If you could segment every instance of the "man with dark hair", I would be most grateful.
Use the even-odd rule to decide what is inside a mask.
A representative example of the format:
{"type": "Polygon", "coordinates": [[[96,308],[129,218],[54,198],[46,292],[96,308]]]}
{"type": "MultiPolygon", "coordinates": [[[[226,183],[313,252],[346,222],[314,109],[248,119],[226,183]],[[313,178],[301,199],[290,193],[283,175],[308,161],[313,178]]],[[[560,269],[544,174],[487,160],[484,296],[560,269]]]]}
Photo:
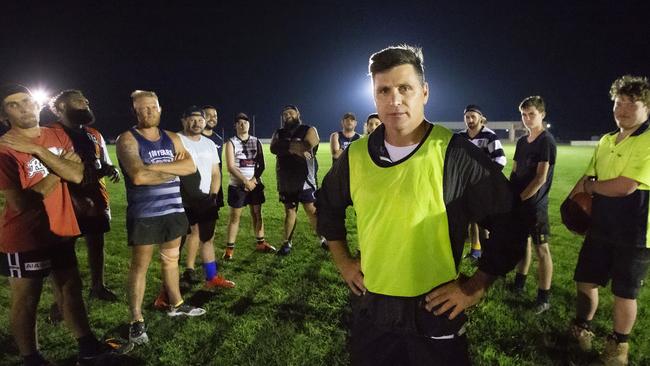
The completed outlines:
{"type": "Polygon", "coordinates": [[[50,127],[62,130],[71,138],[75,152],[79,155],[84,165],[84,178],[81,184],[73,184],[69,186],[78,223],[82,234],[86,240],[91,278],[90,296],[99,299],[107,301],[116,301],[118,297],[104,284],[104,233],[110,231],[110,222],[111,216],[108,193],[104,177],[108,177],[114,183],[118,182],[120,178],[119,172],[113,165],[106,148],[105,140],[99,131],[88,126],[94,123],[95,118],[87,99],[80,90],[65,90],[52,99],[50,107],[52,113],[60,119],[50,127]]]}
{"type": "MultiPolygon", "coordinates": [[[[506,158],[501,144],[495,132],[485,126],[487,119],[482,112],[480,107],[476,105],[468,105],[464,111],[464,118],[467,128],[458,134],[466,138],[485,153],[486,155],[502,169],[506,164],[506,158]]],[[[476,223],[471,223],[469,228],[471,245],[471,249],[468,258],[475,262],[481,255],[481,240],[484,240],[486,236],[486,231],[478,226],[476,223]]]]}
{"type": "MultiPolygon", "coordinates": [[[[213,142],[217,148],[219,160],[219,170],[222,177],[222,152],[224,141],[223,137],[217,133],[216,129],[218,122],[218,111],[215,106],[208,105],[202,106],[206,121],[206,125],[202,133],[202,134],[213,142]]],[[[224,207],[224,198],[221,183],[217,195],[217,204],[218,208],[224,207]]]]}
{"type": "Polygon", "coordinates": [[[261,206],[265,202],[264,187],[261,178],[265,165],[262,145],[257,137],[249,135],[250,122],[248,116],[240,112],[235,118],[234,124],[236,135],[226,142],[226,163],[230,178],[230,182],[228,186],[228,203],[230,207],[230,216],[227,228],[227,239],[226,248],[223,258],[228,260],[232,259],[243,207],[249,204],[251,214],[252,226],[256,239],[256,251],[267,253],[273,252],[277,250],[265,240],[264,226],[261,206]]]}
{"type": "Polygon", "coordinates": [[[127,196],[127,228],[128,244],[131,248],[131,260],[128,278],[129,304],[131,320],[129,332],[129,341],[136,344],[143,344],[149,341],[142,312],[142,305],[145,289],[147,272],[153,253],[154,245],[159,244],[163,285],[170,304],[167,314],[172,317],[181,315],[198,316],[205,314],[205,310],[184,303],[180,292],[178,267],[180,240],[188,231],[188,221],[182,203],[179,177],[191,174],[196,171],[196,166],[176,133],[159,129],[161,110],[157,96],[154,92],[138,90],[131,94],[133,108],[138,123],[118,137],[116,149],[118,160],[124,174],[127,196]]]}
{"type": "Polygon", "coordinates": [[[514,283],[512,288],[515,293],[523,293],[526,279],[531,260],[531,241],[535,246],[535,251],[538,261],[537,273],[538,283],[537,299],[535,303],[534,312],[539,315],[550,308],[550,292],[553,270],[553,265],[548,242],[550,234],[550,227],[548,215],[548,202],[553,176],[557,152],[555,140],[551,134],[545,129],[544,120],[546,113],[544,100],[539,96],[531,96],[524,99],[520,104],[519,109],[523,123],[528,131],[527,135],[520,138],[517,142],[510,179],[522,202],[520,209],[527,231],[530,236],[524,258],[517,264],[514,283]]]}
{"type": "Polygon", "coordinates": [[[333,163],[335,163],[345,149],[354,141],[355,141],[361,137],[355,130],[357,123],[355,115],[349,112],[344,114],[341,123],[342,130],[332,133],[330,137],[330,146],[333,163]]]}
{"type": "Polygon", "coordinates": [[[637,298],[650,264],[650,217],[649,213],[650,171],[650,131],[649,126],[650,104],[650,84],[647,78],[626,75],[614,81],[609,92],[613,103],[613,115],[618,129],[601,138],[584,176],[579,180],[569,196],[584,192],[593,196],[591,223],[578,258],[574,276],[577,286],[576,316],[572,324],[570,333],[576,338],[582,351],[590,351],[593,335],[590,324],[598,307],[598,286],[606,286],[611,278],[611,290],[614,295],[613,314],[613,332],[607,339],[601,358],[606,365],[624,365],[628,364],[629,338],[637,316],[637,298]]]}
{"type": "Polygon", "coordinates": [[[317,196],[319,232],[327,238],[332,257],[343,278],[355,295],[351,336],[351,362],[358,365],[397,364],[424,365],[469,365],[465,330],[465,309],[478,303],[492,282],[512,269],[523,252],[525,238],[513,213],[516,198],[499,168],[469,142],[441,126],[432,124],[424,118],[424,108],[429,96],[428,84],[424,80],[421,49],[408,46],[398,46],[385,49],[371,56],[370,65],[376,108],[383,123],[370,135],[349,146],[326,176],[317,196]],[[469,221],[479,222],[491,231],[477,270],[471,278],[460,275],[458,270],[469,221]],[[351,257],[347,244],[345,223],[346,207],[354,206],[361,259],[351,257]]]}
{"type": "Polygon", "coordinates": [[[368,116],[364,125],[364,134],[367,135],[371,134],[381,123],[381,121],[377,113],[373,113],[369,115],[368,116]]]}
{"type": "MultiPolygon", "coordinates": [[[[217,192],[221,186],[221,175],[219,167],[220,162],[216,147],[212,141],[202,135],[205,125],[205,119],[203,110],[195,106],[190,106],[183,114],[181,118],[183,129],[179,136],[185,147],[197,166],[197,171],[192,174],[180,177],[183,204],[190,226],[190,232],[186,237],[185,246],[187,250],[185,274],[189,271],[195,272],[194,268],[197,253],[200,248],[205,280],[205,288],[231,288],[235,286],[234,282],[227,280],[218,274],[218,263],[216,262],[213,241],[216,223],[218,217],[217,192]]],[[[194,278],[192,274],[186,274],[183,278],[194,278]]]]}
{"type": "Polygon", "coordinates": [[[300,113],[297,107],[292,105],[288,105],[283,108],[281,115],[282,127],[273,134],[270,146],[270,151],[277,156],[276,170],[277,176],[277,184],[280,200],[284,204],[285,212],[283,246],[278,250],[277,255],[288,255],[292,248],[292,238],[297,219],[297,207],[301,202],[313,229],[316,230],[316,221],[315,192],[317,188],[317,165],[316,155],[319,143],[319,138],[316,128],[302,123],[300,113]]]}
{"type": "Polygon", "coordinates": [[[81,293],[81,284],[74,247],[74,238],[80,234],[67,183],[80,183],[84,176],[84,167],[79,156],[74,153],[73,143],[63,131],[39,126],[40,107],[27,88],[19,85],[5,85],[0,88],[0,119],[9,123],[12,127],[0,140],[0,190],[5,200],[5,205],[0,222],[0,273],[8,278],[11,291],[11,307],[9,316],[12,334],[26,365],[40,365],[49,364],[40,354],[38,348],[36,324],[37,309],[43,286],[43,279],[51,275],[55,299],[62,306],[63,317],[79,344],[78,363],[84,365],[96,361],[102,351],[102,346],[91,331],[81,293]]]}

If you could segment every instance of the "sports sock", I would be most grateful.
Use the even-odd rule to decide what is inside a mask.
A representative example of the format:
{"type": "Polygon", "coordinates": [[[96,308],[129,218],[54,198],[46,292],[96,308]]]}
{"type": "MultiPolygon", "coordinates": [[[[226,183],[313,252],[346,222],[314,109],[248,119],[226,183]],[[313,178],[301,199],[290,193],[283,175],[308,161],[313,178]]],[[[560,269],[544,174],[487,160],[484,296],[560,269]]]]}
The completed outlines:
{"type": "Polygon", "coordinates": [[[233,248],[235,247],[235,243],[226,243],[226,247],[229,248],[233,248]]]}
{"type": "Polygon", "coordinates": [[[209,281],[213,279],[217,274],[218,270],[218,266],[216,261],[214,261],[207,263],[203,263],[203,267],[206,280],[207,281],[209,281]]]}
{"type": "Polygon", "coordinates": [[[256,240],[258,244],[261,243],[262,243],[266,240],[265,239],[264,237],[256,237],[256,240]]]}
{"type": "Polygon", "coordinates": [[[623,343],[627,342],[629,338],[629,334],[622,334],[614,331],[610,337],[616,341],[616,343],[623,343]]]}
{"type": "Polygon", "coordinates": [[[79,348],[79,355],[86,357],[96,355],[99,351],[100,342],[97,339],[93,333],[87,335],[77,339],[78,344],[79,348]]]}
{"type": "Polygon", "coordinates": [[[537,302],[540,303],[547,303],[549,302],[550,290],[538,289],[537,296],[537,302]]]}
{"type": "Polygon", "coordinates": [[[514,287],[518,289],[522,289],[524,288],[527,276],[527,275],[522,274],[517,272],[514,281],[514,287]]]}

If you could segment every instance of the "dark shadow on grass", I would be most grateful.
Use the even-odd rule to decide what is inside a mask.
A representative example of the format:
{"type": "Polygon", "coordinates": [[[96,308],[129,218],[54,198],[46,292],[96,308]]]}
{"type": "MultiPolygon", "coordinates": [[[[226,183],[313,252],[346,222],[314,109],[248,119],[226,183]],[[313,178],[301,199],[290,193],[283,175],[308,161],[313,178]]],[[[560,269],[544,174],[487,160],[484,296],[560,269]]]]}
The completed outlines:
{"type": "Polygon", "coordinates": [[[187,302],[192,305],[197,307],[201,307],[211,300],[217,296],[217,292],[213,291],[199,290],[198,291],[194,293],[191,297],[187,299],[187,302]]]}

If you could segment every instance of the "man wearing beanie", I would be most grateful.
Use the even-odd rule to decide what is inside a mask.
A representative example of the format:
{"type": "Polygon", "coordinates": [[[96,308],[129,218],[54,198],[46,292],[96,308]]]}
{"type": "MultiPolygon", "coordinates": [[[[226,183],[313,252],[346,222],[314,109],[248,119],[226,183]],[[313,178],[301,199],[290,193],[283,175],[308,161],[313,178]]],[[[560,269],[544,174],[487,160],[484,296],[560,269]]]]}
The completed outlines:
{"type": "Polygon", "coordinates": [[[277,156],[276,170],[278,191],[285,208],[284,233],[283,246],[278,250],[277,255],[288,255],[292,248],[291,240],[295,229],[298,203],[303,203],[303,208],[309,219],[312,228],[316,231],[316,221],[315,192],[317,188],[317,166],[316,154],[319,142],[319,137],[315,128],[302,123],[300,113],[297,107],[293,105],[288,105],[283,108],[281,115],[282,127],[274,132],[270,146],[270,151],[277,156]]]}
{"type": "MultiPolygon", "coordinates": [[[[459,133],[466,138],[485,153],[494,162],[502,169],[506,164],[506,158],[501,144],[495,132],[485,126],[487,119],[481,111],[479,106],[469,104],[464,111],[464,118],[467,128],[459,133]]],[[[469,230],[470,232],[471,250],[467,257],[475,263],[481,256],[481,240],[485,239],[486,235],[486,231],[478,226],[476,223],[472,223],[469,230]]]]}
{"type": "Polygon", "coordinates": [[[355,131],[357,123],[356,117],[353,113],[349,112],[344,114],[341,123],[342,130],[335,132],[330,135],[330,146],[333,164],[335,163],[345,149],[354,141],[358,140],[362,136],[355,131]]]}
{"type": "Polygon", "coordinates": [[[39,126],[39,115],[41,107],[34,99],[28,89],[19,85],[0,86],[0,118],[11,126],[10,130],[0,138],[0,190],[6,201],[0,222],[0,273],[9,278],[12,300],[10,314],[12,334],[26,365],[40,365],[47,364],[38,349],[36,325],[36,313],[43,286],[43,279],[51,275],[55,298],[62,307],[64,319],[79,343],[78,363],[83,365],[94,362],[103,351],[103,347],[91,331],[81,293],[81,280],[79,275],[74,247],[74,238],[80,234],[67,183],[81,183],[85,171],[79,156],[75,154],[72,142],[63,131],[39,126]]]}
{"type": "Polygon", "coordinates": [[[228,203],[230,207],[230,212],[227,230],[226,248],[223,258],[228,260],[232,259],[236,240],[239,229],[240,219],[244,206],[250,206],[252,226],[256,240],[256,251],[264,253],[271,253],[277,250],[265,240],[264,224],[262,214],[262,205],[265,201],[264,188],[261,177],[265,169],[265,165],[262,144],[257,137],[249,135],[250,122],[248,116],[243,113],[238,113],[234,121],[236,135],[226,141],[226,163],[230,178],[228,189],[228,203]]]}

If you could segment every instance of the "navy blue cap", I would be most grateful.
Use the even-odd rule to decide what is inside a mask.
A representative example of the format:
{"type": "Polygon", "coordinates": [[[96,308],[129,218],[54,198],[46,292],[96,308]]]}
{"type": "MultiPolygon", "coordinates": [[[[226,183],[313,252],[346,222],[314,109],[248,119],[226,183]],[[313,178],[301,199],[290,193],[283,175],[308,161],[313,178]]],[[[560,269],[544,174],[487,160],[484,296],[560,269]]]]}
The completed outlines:
{"type": "Polygon", "coordinates": [[[193,116],[200,116],[204,118],[205,118],[205,115],[203,109],[195,105],[188,107],[183,113],[181,117],[181,118],[185,118],[193,116]]]}
{"type": "Polygon", "coordinates": [[[466,106],[464,111],[463,114],[465,114],[469,112],[475,112],[479,114],[484,117],[485,117],[483,113],[481,112],[481,108],[477,105],[476,105],[471,104],[466,106]]]}

